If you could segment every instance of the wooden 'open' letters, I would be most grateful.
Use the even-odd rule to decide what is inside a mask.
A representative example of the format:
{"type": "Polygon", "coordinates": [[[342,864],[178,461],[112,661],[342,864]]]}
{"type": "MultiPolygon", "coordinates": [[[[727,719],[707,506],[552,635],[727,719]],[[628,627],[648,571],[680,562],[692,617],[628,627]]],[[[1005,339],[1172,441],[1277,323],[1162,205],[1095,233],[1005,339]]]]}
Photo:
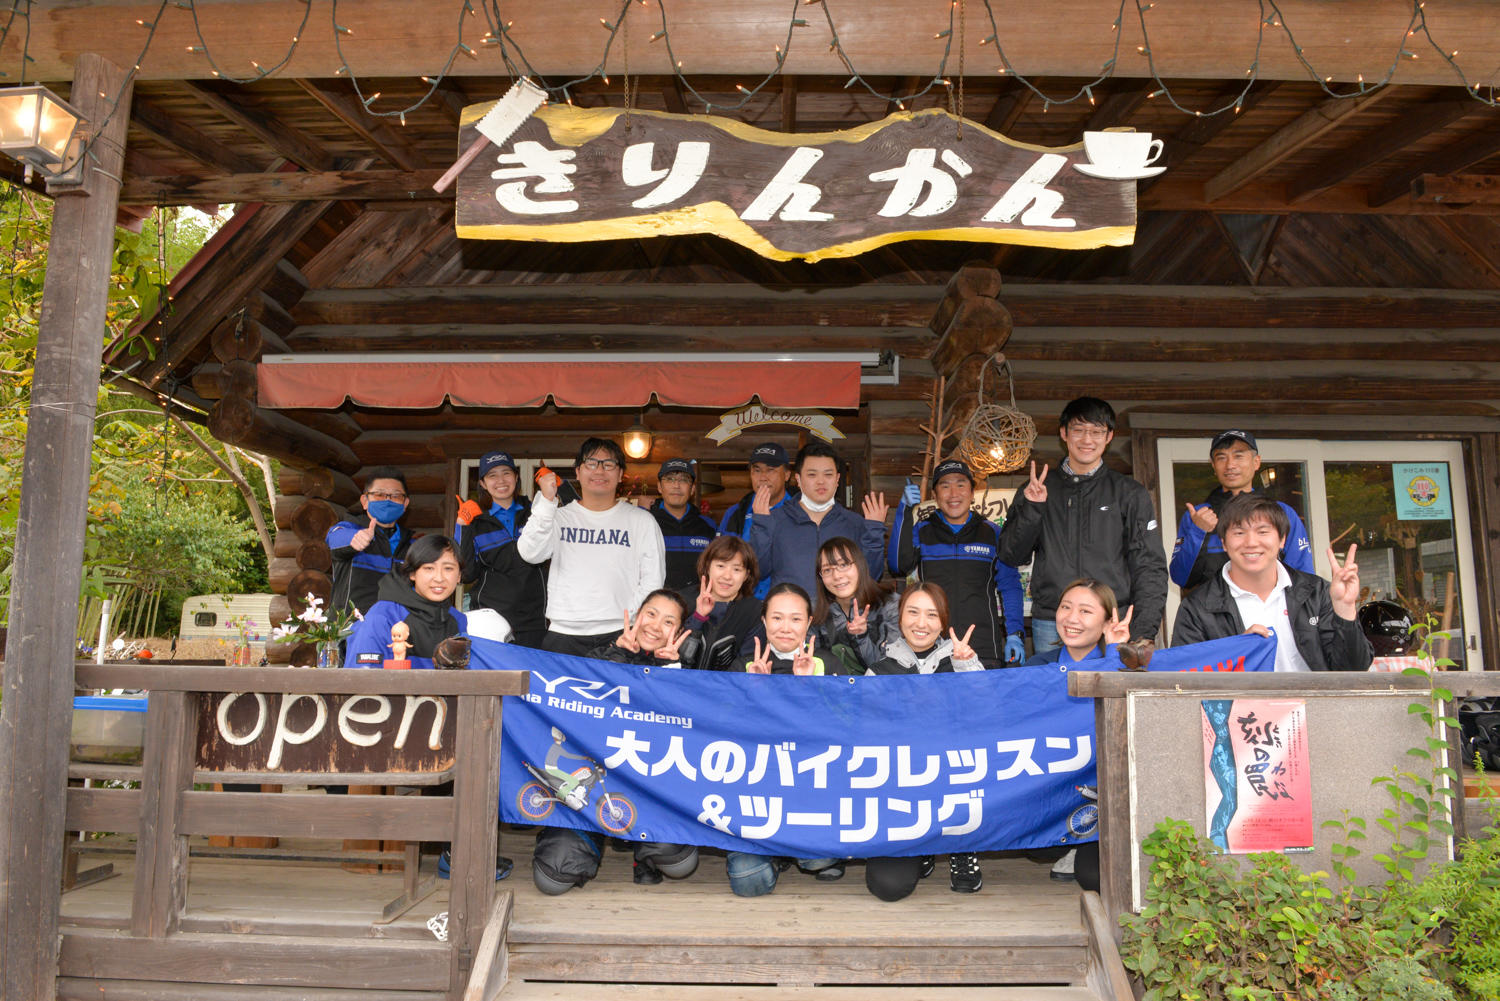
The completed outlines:
{"type": "Polygon", "coordinates": [[[422,695],[250,693],[204,693],[199,696],[199,719],[196,758],[198,768],[211,771],[259,773],[426,773],[442,771],[454,765],[455,702],[453,697],[422,695]]]}

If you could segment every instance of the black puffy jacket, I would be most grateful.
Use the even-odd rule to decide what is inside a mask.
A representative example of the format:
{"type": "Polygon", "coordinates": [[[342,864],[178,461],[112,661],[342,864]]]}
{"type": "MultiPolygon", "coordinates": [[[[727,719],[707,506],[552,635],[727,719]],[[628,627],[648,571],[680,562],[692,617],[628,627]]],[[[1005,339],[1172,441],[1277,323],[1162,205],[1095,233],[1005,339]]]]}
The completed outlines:
{"type": "MultiPolygon", "coordinates": [[[[1328,583],[1320,577],[1288,568],[1291,583],[1286,592],[1287,613],[1296,648],[1311,670],[1363,671],[1368,669],[1373,659],[1372,650],[1357,620],[1342,619],[1334,613],[1328,583]]],[[[1179,607],[1172,634],[1172,647],[1238,635],[1246,631],[1236,602],[1221,572],[1209,578],[1187,596],[1179,607]]]]}
{"type": "Polygon", "coordinates": [[[1048,497],[1041,504],[1031,503],[1019,489],[1005,520],[999,543],[999,559],[1018,567],[1032,561],[1030,584],[1033,620],[1054,620],[1063,589],[1076,578],[1093,577],[1112,588],[1121,611],[1132,605],[1131,639],[1154,637],[1162,621],[1168,585],[1167,563],[1151,498],[1143,485],[1103,465],[1085,477],[1055,468],[1045,481],[1048,497]]]}

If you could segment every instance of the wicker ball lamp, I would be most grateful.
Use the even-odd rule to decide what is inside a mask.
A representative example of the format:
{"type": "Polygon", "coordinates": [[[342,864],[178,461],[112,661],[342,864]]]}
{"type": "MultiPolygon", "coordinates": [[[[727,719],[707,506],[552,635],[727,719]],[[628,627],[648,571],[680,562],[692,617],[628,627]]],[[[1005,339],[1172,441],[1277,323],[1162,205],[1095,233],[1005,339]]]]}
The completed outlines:
{"type": "Polygon", "coordinates": [[[1032,419],[1016,407],[1014,385],[1009,366],[1002,355],[996,354],[986,361],[979,380],[977,407],[962,430],[954,454],[968,464],[977,477],[1017,471],[1026,464],[1036,437],[1036,428],[1032,419]],[[985,393],[985,377],[992,367],[1005,376],[1009,389],[1010,405],[987,401],[985,393]]]}

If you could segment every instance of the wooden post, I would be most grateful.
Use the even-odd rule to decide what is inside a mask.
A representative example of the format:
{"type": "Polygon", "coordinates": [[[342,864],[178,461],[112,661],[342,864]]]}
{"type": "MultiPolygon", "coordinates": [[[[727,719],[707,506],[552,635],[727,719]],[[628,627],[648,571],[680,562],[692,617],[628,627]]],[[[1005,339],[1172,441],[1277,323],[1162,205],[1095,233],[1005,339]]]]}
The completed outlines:
{"type": "Polygon", "coordinates": [[[0,998],[6,1001],[53,997],[57,970],[59,902],[78,596],[81,580],[90,463],[119,187],[132,89],[121,69],[87,52],[78,56],[70,100],[100,134],[90,144],[82,190],[58,196],[55,204],[25,449],[0,720],[0,942],[5,942],[0,998]]]}
{"type": "Polygon", "coordinates": [[[498,823],[492,805],[499,802],[499,771],[492,763],[499,760],[501,739],[501,698],[493,696],[458,699],[453,803],[454,835],[452,840],[449,894],[449,941],[453,948],[453,962],[450,971],[450,998],[460,998],[478,953],[495,894],[494,876],[498,837],[498,823]]]}

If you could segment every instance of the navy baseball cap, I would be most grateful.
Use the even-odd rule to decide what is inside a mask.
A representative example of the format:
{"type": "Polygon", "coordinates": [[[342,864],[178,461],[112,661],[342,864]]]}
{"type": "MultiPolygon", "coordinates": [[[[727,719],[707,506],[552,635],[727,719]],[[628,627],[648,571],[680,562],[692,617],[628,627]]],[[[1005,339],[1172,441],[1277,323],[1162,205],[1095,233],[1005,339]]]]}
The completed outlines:
{"type": "Polygon", "coordinates": [[[486,453],[480,460],[478,472],[478,478],[482,480],[490,471],[499,466],[509,467],[513,471],[517,471],[517,466],[511,454],[501,451],[486,453]]]}
{"type": "Polygon", "coordinates": [[[679,458],[671,458],[662,463],[658,472],[658,480],[672,473],[680,473],[688,475],[692,479],[696,479],[694,467],[692,463],[685,459],[679,458]]]}
{"type": "Polygon", "coordinates": [[[1244,443],[1254,451],[1258,453],[1258,447],[1255,437],[1249,432],[1236,429],[1230,429],[1220,433],[1213,438],[1210,447],[1210,456],[1237,441],[1244,443]]]}
{"type": "Polygon", "coordinates": [[[975,478],[969,466],[963,461],[956,459],[948,459],[938,464],[934,470],[931,479],[931,483],[934,488],[944,476],[955,473],[961,474],[969,480],[971,485],[975,482],[975,478]]]}
{"type": "Polygon", "coordinates": [[[758,445],[752,452],[748,460],[749,464],[761,463],[773,467],[781,467],[789,465],[789,459],[785,448],[779,444],[771,442],[758,445]]]}

